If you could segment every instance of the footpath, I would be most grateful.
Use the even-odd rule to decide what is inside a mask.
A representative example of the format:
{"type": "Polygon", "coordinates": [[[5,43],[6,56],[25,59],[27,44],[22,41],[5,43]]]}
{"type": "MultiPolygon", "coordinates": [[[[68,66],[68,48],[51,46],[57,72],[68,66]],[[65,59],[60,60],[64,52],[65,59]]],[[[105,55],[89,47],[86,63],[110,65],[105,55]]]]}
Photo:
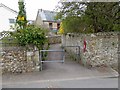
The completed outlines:
{"type": "MultiPolygon", "coordinates": [[[[7,86],[7,85],[11,84],[13,85],[17,83],[17,84],[22,83],[40,82],[52,81],[63,80],[82,79],[97,78],[113,77],[117,77],[116,78],[118,77],[118,73],[113,70],[109,68],[98,68],[100,69],[96,68],[89,69],[85,67],[84,67],[78,63],[72,60],[68,60],[68,59],[63,63],[51,63],[53,62],[48,63],[44,63],[43,65],[43,69],[42,71],[38,71],[29,73],[17,74],[6,74],[2,76],[2,83],[3,87],[7,86]]],[[[60,47],[60,44],[53,44],[55,45],[51,45],[50,49],[58,50],[62,49],[60,47]]],[[[54,53],[51,53],[50,56],[51,60],[53,57],[57,57],[57,55],[54,51],[54,53]]],[[[59,52],[58,56],[60,54],[59,52]]]]}

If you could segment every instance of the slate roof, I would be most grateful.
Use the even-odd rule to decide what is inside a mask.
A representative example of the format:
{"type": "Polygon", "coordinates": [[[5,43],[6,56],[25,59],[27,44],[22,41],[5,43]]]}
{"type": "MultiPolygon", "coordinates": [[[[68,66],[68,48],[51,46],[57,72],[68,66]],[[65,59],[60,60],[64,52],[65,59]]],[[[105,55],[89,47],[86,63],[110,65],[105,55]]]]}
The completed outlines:
{"type": "Polygon", "coordinates": [[[45,10],[39,9],[39,14],[42,20],[45,21],[54,21],[52,22],[57,21],[59,20],[55,20],[55,16],[57,13],[53,11],[45,10]]]}

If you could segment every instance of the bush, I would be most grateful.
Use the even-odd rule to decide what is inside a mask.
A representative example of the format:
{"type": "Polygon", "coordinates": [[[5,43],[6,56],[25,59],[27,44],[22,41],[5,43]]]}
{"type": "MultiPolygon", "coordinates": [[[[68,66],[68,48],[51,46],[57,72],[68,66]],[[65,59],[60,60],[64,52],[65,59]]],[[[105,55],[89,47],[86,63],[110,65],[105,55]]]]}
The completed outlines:
{"type": "Polygon", "coordinates": [[[44,44],[48,41],[46,37],[45,36],[45,32],[46,30],[42,28],[36,27],[32,25],[27,26],[25,29],[23,29],[20,30],[19,28],[16,32],[10,34],[13,36],[14,36],[18,43],[19,44],[22,46],[27,46],[32,45],[36,46],[39,50],[42,49],[43,49],[44,44]]]}

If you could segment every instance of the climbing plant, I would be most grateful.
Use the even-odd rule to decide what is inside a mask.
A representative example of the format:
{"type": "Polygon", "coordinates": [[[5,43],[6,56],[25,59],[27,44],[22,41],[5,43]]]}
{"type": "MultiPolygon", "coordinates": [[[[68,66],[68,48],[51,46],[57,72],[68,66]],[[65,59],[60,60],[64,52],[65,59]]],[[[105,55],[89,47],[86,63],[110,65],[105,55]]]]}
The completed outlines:
{"type": "Polygon", "coordinates": [[[24,2],[23,0],[19,0],[18,4],[19,6],[19,12],[17,17],[16,22],[20,27],[21,29],[25,28],[27,24],[26,13],[24,2]]]}

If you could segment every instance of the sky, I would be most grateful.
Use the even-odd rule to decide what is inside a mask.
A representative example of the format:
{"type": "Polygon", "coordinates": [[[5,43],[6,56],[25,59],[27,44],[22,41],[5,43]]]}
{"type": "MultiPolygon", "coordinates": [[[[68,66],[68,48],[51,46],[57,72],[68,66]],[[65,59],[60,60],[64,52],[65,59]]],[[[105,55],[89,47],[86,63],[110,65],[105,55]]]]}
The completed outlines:
{"type": "MultiPolygon", "coordinates": [[[[58,5],[58,2],[61,0],[24,0],[25,4],[26,11],[27,15],[27,19],[31,20],[35,20],[36,18],[38,9],[51,10],[51,11],[54,10],[56,5],[58,5]]],[[[0,4],[1,3],[5,5],[14,10],[19,11],[18,6],[18,0],[0,0],[0,4]]]]}

